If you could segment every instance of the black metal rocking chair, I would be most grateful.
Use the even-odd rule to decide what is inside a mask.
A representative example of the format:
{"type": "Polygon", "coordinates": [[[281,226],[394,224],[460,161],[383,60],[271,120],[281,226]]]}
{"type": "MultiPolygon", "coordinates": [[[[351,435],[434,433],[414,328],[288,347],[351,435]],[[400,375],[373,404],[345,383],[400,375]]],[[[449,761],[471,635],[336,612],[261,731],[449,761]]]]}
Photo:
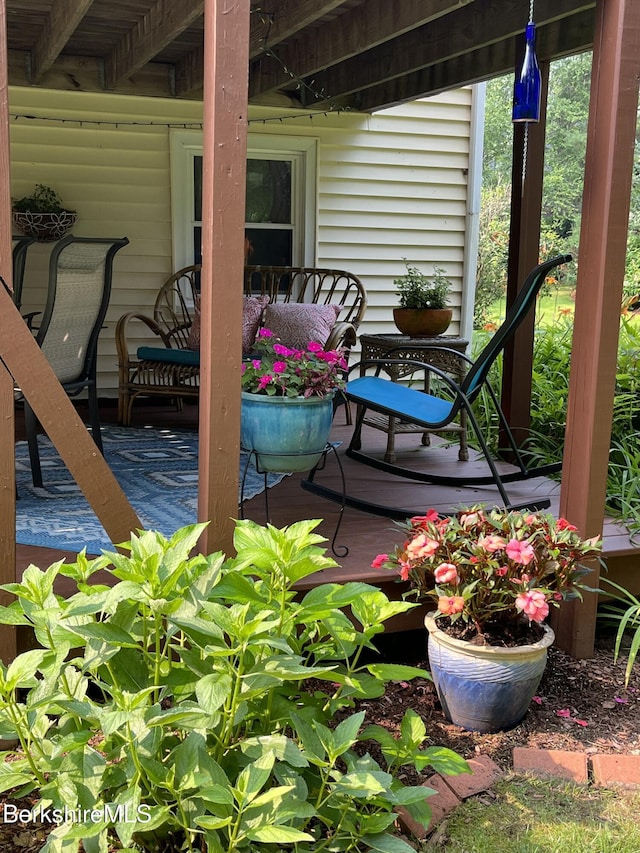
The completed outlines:
{"type": "MultiPolygon", "coordinates": [[[[421,482],[437,485],[476,486],[494,484],[506,508],[515,508],[506,491],[504,484],[542,476],[560,470],[561,462],[533,468],[527,467],[523,454],[517,445],[496,396],[487,379],[491,367],[535,303],[536,298],[549,272],[556,267],[572,260],[571,255],[561,255],[538,265],[528,276],[505,320],[474,361],[462,356],[470,365],[463,381],[459,383],[438,367],[413,359],[387,357],[359,362],[350,369],[375,368],[375,375],[363,375],[348,382],[344,393],[347,400],[358,406],[354,432],[346,453],[349,457],[381,470],[421,482]],[[447,476],[412,470],[368,454],[361,450],[361,430],[368,410],[422,427],[425,432],[437,432],[449,426],[463,411],[489,467],[489,474],[481,476],[447,476]],[[494,406],[516,469],[504,475],[499,472],[473,410],[473,405],[484,388],[494,406]],[[379,374],[390,364],[396,364],[404,375],[414,370],[424,371],[423,391],[384,377],[379,374]],[[442,395],[430,393],[429,375],[438,378],[442,395]]],[[[405,518],[409,512],[398,508],[387,507],[348,496],[332,495],[330,490],[314,482],[313,472],[305,483],[305,488],[359,509],[392,518],[405,518]]],[[[531,510],[549,507],[548,499],[526,504],[531,510]]]]}

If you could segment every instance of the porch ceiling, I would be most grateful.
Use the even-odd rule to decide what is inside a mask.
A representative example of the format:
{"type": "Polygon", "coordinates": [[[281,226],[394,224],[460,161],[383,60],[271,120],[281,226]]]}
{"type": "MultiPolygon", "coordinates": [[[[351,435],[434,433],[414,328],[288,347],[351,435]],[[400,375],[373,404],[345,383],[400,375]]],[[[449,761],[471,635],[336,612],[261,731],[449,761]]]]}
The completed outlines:
{"type": "MultiPolygon", "coordinates": [[[[524,31],[529,4],[516,0],[380,0],[251,0],[249,91],[251,103],[281,103],[309,109],[347,107],[368,111],[510,72],[515,62],[517,36],[524,31]]],[[[203,74],[204,0],[27,0],[7,0],[7,25],[9,57],[9,82],[14,85],[197,99],[201,98],[203,74]]],[[[591,48],[593,37],[595,0],[537,0],[535,8],[539,58],[550,59],[591,48]]]]}

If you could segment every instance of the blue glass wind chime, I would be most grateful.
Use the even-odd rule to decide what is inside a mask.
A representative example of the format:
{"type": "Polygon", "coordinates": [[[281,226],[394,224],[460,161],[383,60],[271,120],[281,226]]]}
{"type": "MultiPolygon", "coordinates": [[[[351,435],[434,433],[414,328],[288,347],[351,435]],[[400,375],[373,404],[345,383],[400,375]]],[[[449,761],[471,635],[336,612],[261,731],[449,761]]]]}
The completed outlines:
{"type": "Polygon", "coordinates": [[[541,84],[541,75],[535,51],[535,24],[533,20],[534,10],[534,0],[530,0],[529,19],[526,27],[525,36],[525,52],[520,68],[516,70],[514,85],[512,118],[514,122],[538,122],[540,118],[541,84]]]}
{"type": "Polygon", "coordinates": [[[521,65],[516,70],[513,94],[512,119],[514,123],[524,123],[523,173],[521,178],[524,184],[527,160],[528,138],[528,131],[529,123],[540,121],[541,87],[541,74],[536,55],[535,44],[534,0],[530,0],[529,17],[525,32],[525,50],[521,65]]]}

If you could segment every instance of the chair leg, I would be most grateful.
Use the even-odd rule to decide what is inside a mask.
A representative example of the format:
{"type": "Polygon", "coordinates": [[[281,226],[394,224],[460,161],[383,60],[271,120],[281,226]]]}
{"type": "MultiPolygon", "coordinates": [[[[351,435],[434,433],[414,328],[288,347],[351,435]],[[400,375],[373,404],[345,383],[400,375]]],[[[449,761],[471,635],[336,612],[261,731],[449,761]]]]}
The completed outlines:
{"type": "Polygon", "coordinates": [[[93,440],[103,456],[104,454],[101,433],[97,395],[97,390],[95,385],[88,385],[88,392],[89,416],[93,440]]]}
{"type": "Polygon", "coordinates": [[[43,485],[37,438],[37,434],[38,422],[34,412],[26,400],[24,402],[24,415],[25,429],[28,446],[32,476],[32,482],[35,487],[42,487],[43,485]]]}

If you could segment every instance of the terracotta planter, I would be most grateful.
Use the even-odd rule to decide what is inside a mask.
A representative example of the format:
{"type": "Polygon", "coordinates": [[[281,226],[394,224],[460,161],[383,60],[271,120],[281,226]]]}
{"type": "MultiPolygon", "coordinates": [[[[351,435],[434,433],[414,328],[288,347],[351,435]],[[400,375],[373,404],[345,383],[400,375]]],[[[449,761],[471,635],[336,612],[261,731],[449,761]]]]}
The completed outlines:
{"type": "Polygon", "coordinates": [[[438,628],[434,614],[427,614],[424,621],[428,631],[428,656],[430,669],[445,716],[454,724],[471,731],[494,732],[511,728],[519,723],[526,714],[546,666],[548,648],[555,639],[552,629],[544,624],[545,634],[538,643],[514,647],[480,646],[453,638],[438,628]]]}
{"type": "Polygon", "coordinates": [[[414,309],[410,308],[395,308],[393,312],[394,322],[401,333],[410,337],[432,337],[442,334],[449,326],[452,318],[453,308],[447,308],[438,309],[430,308],[414,309]]]}

